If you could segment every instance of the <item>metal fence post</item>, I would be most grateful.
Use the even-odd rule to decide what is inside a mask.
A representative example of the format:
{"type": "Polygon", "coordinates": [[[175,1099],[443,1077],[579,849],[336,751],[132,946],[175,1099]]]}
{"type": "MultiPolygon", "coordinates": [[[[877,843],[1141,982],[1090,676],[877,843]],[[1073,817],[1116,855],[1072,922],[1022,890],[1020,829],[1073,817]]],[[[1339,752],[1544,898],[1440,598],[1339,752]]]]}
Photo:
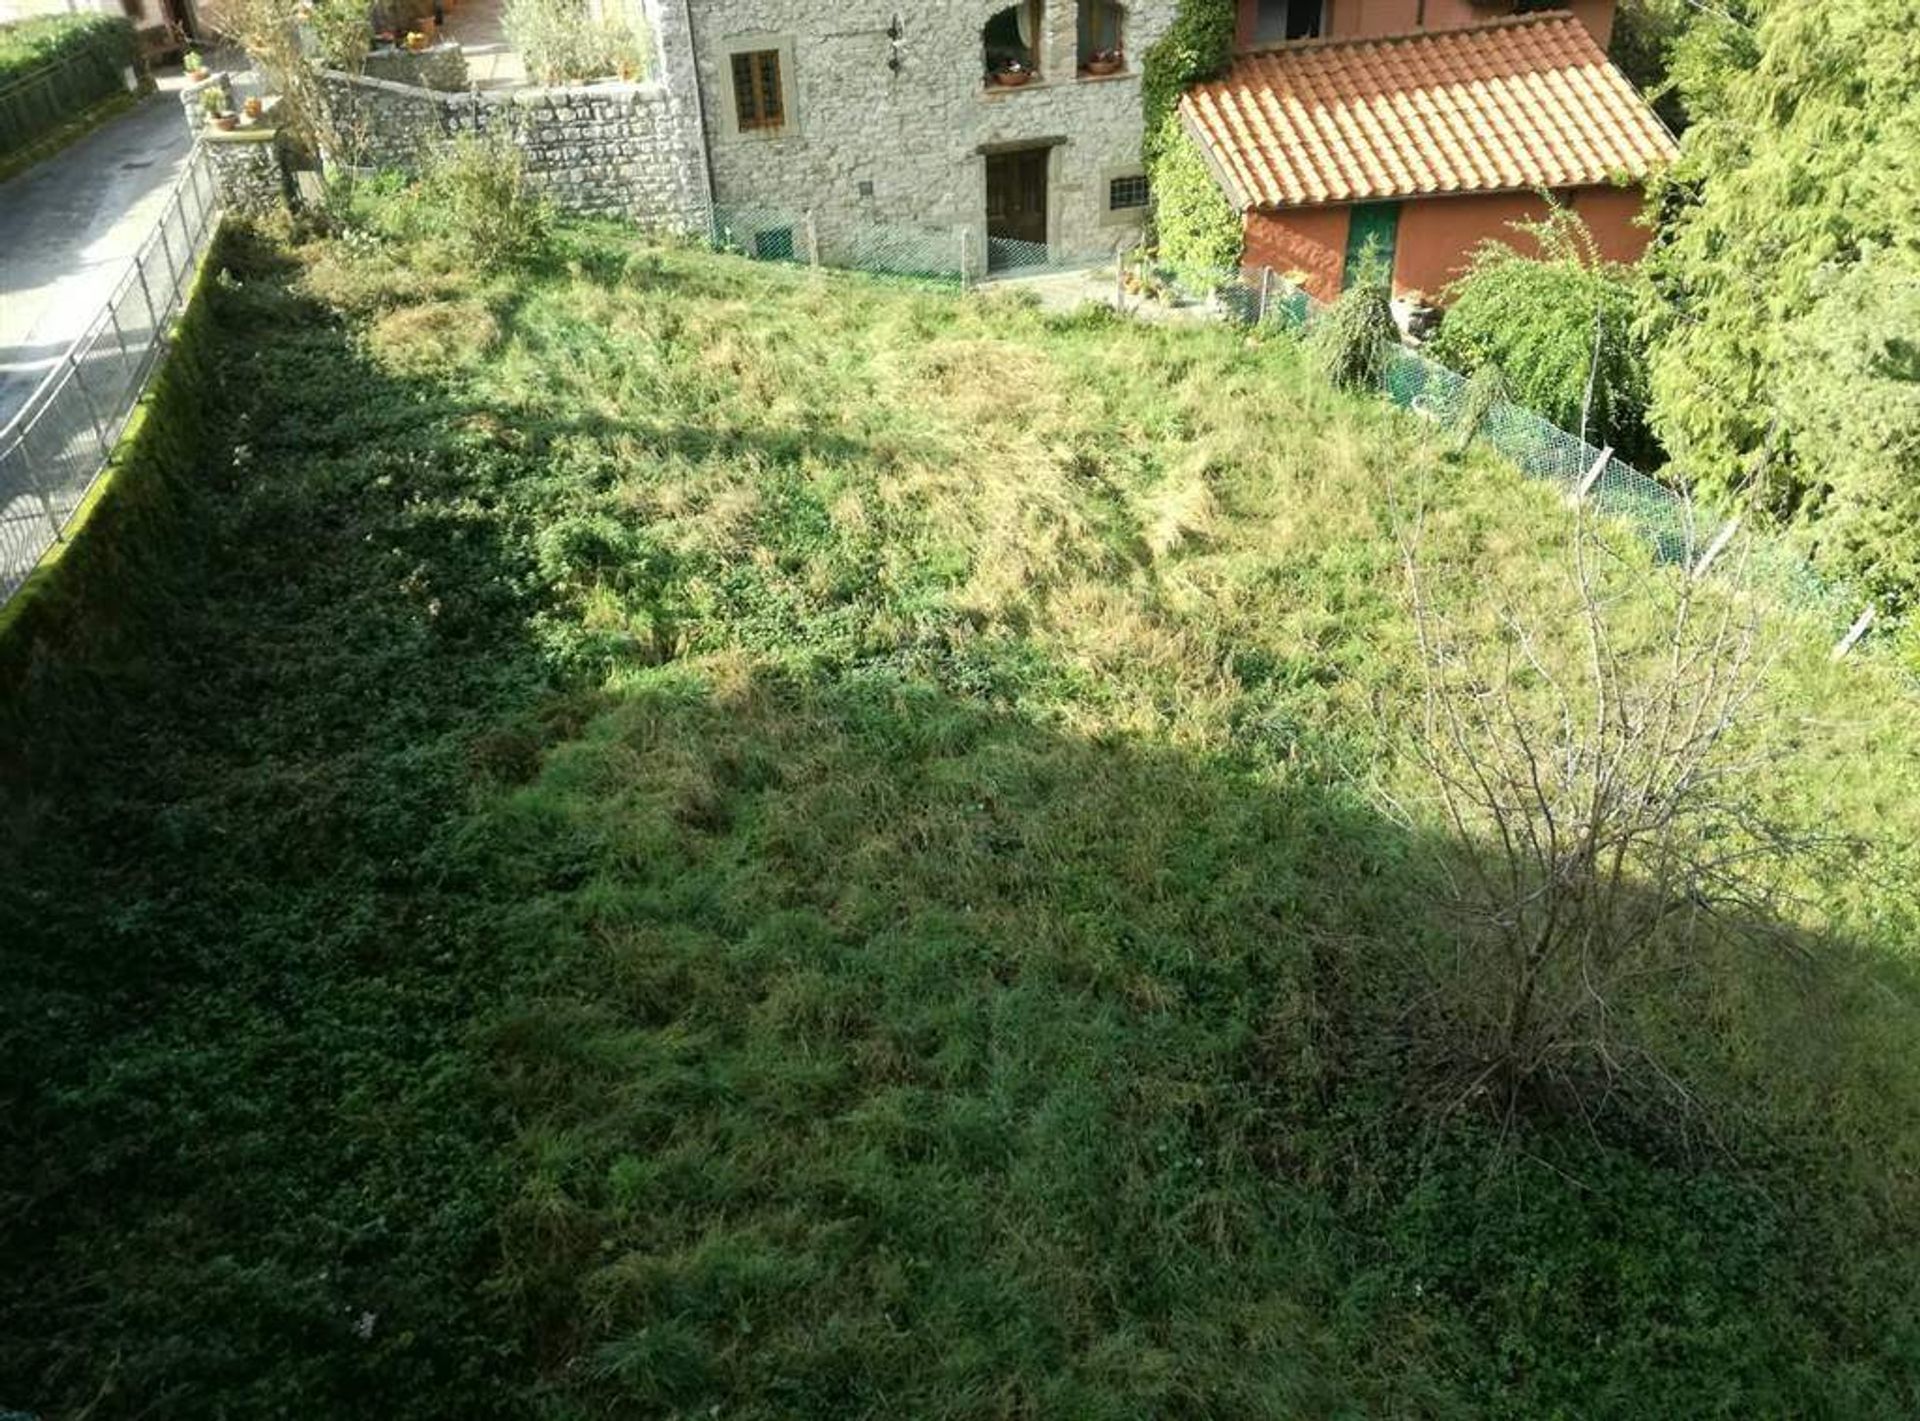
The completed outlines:
{"type": "Polygon", "coordinates": [[[101,460],[105,460],[110,452],[110,445],[103,425],[93,399],[86,387],[81,367],[76,356],[70,350],[68,360],[74,385],[78,389],[82,402],[85,407],[99,446],[101,460]]]}
{"type": "Polygon", "coordinates": [[[1717,558],[1731,541],[1742,520],[1742,515],[1736,514],[1722,527],[1709,546],[1691,570],[1691,577],[1696,580],[1705,576],[1717,558]]]}
{"type": "Polygon", "coordinates": [[[39,500],[51,531],[53,541],[57,543],[63,538],[64,523],[54,505],[50,490],[36,474],[38,463],[28,441],[28,430],[23,426],[14,447],[10,452],[21,452],[24,456],[22,461],[26,471],[28,484],[39,500]]]}
{"type": "Polygon", "coordinates": [[[132,353],[118,319],[115,305],[110,300],[107,309],[108,320],[113,329],[121,354],[128,382],[131,383],[137,376],[138,364],[132,353]]]}
{"type": "Polygon", "coordinates": [[[1871,627],[1876,619],[1877,609],[1873,604],[1869,604],[1860,615],[1844,638],[1833,649],[1830,658],[1834,663],[1844,659],[1871,627]]]}
{"type": "Polygon", "coordinates": [[[968,227],[962,226],[956,229],[958,244],[958,273],[960,288],[963,293],[968,289],[969,283],[968,258],[969,254],[968,227]]]}
{"type": "Polygon", "coordinates": [[[142,257],[137,252],[134,257],[134,266],[148,311],[150,322],[150,337],[157,338],[161,324],[159,314],[154,305],[142,257]]]}
{"type": "Polygon", "coordinates": [[[1609,446],[1602,450],[1571,496],[1570,502],[1577,505],[1584,502],[1601,477],[1612,458],[1613,449],[1609,446]]]}
{"type": "MultiPolygon", "coordinates": [[[[166,215],[164,210],[156,227],[165,252],[169,274],[174,286],[174,296],[178,295],[180,279],[178,264],[173,253],[172,244],[167,232],[166,215]]],[[[173,302],[170,298],[168,305],[168,315],[172,312],[173,302]]]]}

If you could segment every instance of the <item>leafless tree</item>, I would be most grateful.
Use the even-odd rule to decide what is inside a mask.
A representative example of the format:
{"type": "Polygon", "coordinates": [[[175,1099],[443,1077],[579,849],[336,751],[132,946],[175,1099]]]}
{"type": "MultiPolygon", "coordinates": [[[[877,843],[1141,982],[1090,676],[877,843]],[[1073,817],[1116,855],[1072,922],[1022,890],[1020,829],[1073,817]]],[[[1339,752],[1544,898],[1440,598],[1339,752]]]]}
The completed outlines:
{"type": "Polygon", "coordinates": [[[1522,594],[1488,587],[1469,570],[1438,570],[1423,562],[1418,515],[1403,530],[1404,575],[1420,659],[1419,708],[1407,735],[1445,827],[1441,880],[1456,922],[1456,952],[1442,987],[1451,1023],[1466,1032],[1466,1097],[1490,1101],[1510,1112],[1529,1100],[1548,1099],[1594,1113],[1620,1091],[1686,1092],[1680,1081],[1634,1039],[1624,1004],[1697,962],[1707,936],[1747,935],[1780,919],[1779,869],[1786,857],[1814,846],[1765,821],[1747,788],[1760,756],[1744,725],[1763,672],[1757,600],[1744,594],[1741,559],[1726,559],[1711,586],[1610,546],[1604,522],[1582,509],[1573,514],[1569,560],[1522,594]]]}

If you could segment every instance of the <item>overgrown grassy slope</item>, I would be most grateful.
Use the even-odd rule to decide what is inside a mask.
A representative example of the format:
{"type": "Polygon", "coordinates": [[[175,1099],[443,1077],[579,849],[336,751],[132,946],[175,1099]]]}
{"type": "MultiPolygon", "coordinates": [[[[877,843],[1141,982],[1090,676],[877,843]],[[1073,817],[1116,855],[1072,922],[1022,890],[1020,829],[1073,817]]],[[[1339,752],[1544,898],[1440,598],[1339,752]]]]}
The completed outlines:
{"type": "Polygon", "coordinates": [[[1321,390],[1284,339],[1128,326],[745,264],[573,229],[533,268],[487,280],[403,240],[235,245],[212,296],[219,391],[204,408],[205,456],[119,548],[117,584],[17,688],[0,780],[0,1404],[54,1415],[787,1416],[1910,1415],[1920,1383],[1913,872],[1920,775],[1910,708],[1867,673],[1830,674],[1789,624],[1762,713],[1773,755],[1754,786],[1787,819],[1859,831],[1875,845],[1861,877],[1829,888],[1808,965],[1740,959],[1635,1007],[1711,1107],[1712,1147],[1635,1114],[1500,1129],[1447,1098],[1447,1020],[1425,993],[1446,956],[1423,824],[1382,811],[1409,782],[1394,749],[1413,685],[1394,513],[1425,499],[1431,557],[1520,589],[1556,569],[1565,511],[1492,461],[1451,455],[1415,423],[1321,390]]]}

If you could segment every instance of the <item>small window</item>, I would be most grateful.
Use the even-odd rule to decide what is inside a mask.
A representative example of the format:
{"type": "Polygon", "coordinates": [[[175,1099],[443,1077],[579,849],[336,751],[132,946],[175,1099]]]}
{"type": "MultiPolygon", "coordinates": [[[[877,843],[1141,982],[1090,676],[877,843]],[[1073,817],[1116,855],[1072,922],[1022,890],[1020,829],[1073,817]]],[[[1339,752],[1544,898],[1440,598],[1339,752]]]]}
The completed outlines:
{"type": "Polygon", "coordinates": [[[1149,204],[1150,193],[1148,177],[1142,174],[1112,177],[1109,181],[1109,210],[1115,212],[1145,208],[1149,204]]]}
{"type": "Polygon", "coordinates": [[[756,259],[768,261],[791,261],[795,259],[796,253],[793,227],[786,226],[759,230],[753,234],[753,254],[756,259]]]}
{"type": "Polygon", "coordinates": [[[982,37],[984,67],[990,83],[1013,84],[1023,83],[1038,73],[1040,66],[1039,43],[1044,21],[1041,0],[1019,0],[1019,2],[991,16],[983,26],[982,37]]]}
{"type": "Polygon", "coordinates": [[[1323,0],[1257,0],[1254,36],[1255,43],[1269,43],[1317,37],[1322,32],[1323,0]]]}
{"type": "Polygon", "coordinates": [[[780,51],[771,49],[738,53],[731,56],[735,109],[738,127],[741,131],[778,129],[786,122],[783,104],[780,51]]]}
{"type": "Polygon", "coordinates": [[[1102,75],[1120,72],[1125,66],[1125,12],[1122,6],[1109,0],[1079,0],[1077,20],[1078,67],[1083,74],[1102,75]]]}

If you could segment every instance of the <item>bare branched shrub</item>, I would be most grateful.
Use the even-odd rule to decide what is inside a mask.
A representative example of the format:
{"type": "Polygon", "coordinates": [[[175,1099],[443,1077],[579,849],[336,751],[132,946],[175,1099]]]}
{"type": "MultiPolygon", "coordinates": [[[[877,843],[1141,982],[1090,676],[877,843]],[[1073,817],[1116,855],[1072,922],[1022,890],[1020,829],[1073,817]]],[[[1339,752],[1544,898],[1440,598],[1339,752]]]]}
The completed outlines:
{"type": "Polygon", "coordinates": [[[1609,547],[1603,525],[1585,512],[1575,514],[1570,563],[1511,593],[1488,587],[1475,569],[1439,570],[1422,563],[1417,523],[1403,540],[1405,576],[1422,669],[1418,717],[1408,737],[1445,826],[1441,879],[1458,932],[1437,993],[1464,1036],[1465,1095],[1511,1111],[1531,1100],[1596,1113],[1618,1094],[1689,1097],[1676,1075],[1640,1043],[1632,1024],[1635,1006],[1701,963],[1710,944],[1756,938],[1783,921],[1783,871],[1790,856],[1822,847],[1767,821],[1747,785],[1762,756],[1742,732],[1761,672],[1759,621],[1733,564],[1710,587],[1609,547]]]}
{"type": "MultiPolygon", "coordinates": [[[[281,99],[277,120],[299,143],[309,146],[326,141],[326,115],[314,56],[307,52],[302,39],[302,26],[309,21],[297,0],[225,0],[220,9],[220,29],[240,44],[271,92],[281,99]]],[[[352,11],[343,0],[320,0],[331,24],[337,28],[352,11]]],[[[359,22],[365,28],[364,10],[359,22]]]]}

